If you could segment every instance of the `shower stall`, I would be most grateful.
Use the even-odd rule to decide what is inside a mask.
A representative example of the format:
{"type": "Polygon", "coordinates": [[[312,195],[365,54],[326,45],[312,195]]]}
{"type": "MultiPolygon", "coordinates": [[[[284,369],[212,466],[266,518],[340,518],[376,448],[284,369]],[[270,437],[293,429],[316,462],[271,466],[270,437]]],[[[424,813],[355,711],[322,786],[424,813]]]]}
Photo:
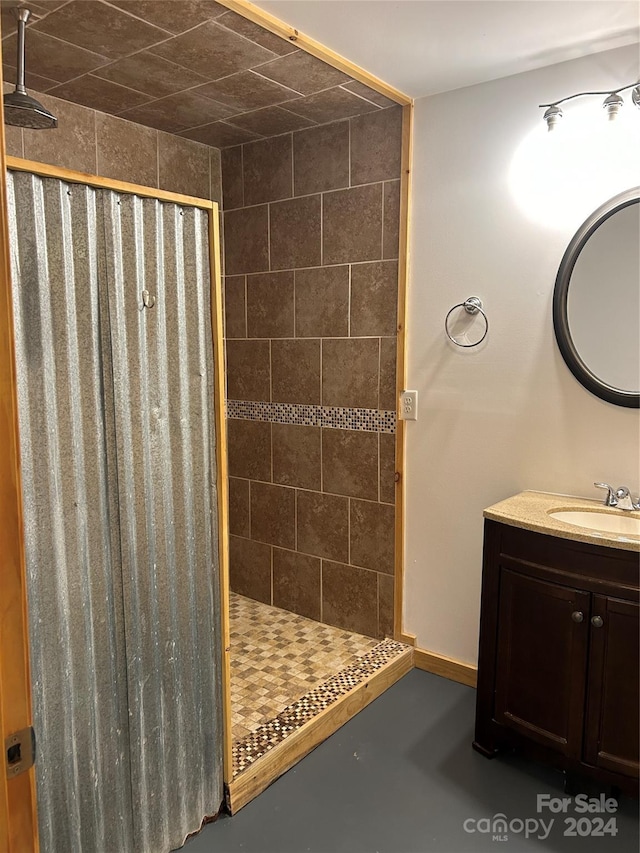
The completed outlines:
{"type": "Polygon", "coordinates": [[[7,176],[34,722],[38,736],[37,799],[42,851],[160,851],[180,846],[223,803],[223,646],[219,511],[225,485],[220,469],[223,428],[217,287],[217,211],[214,203],[144,197],[133,188],[113,189],[20,171],[8,171],[7,176]]]}

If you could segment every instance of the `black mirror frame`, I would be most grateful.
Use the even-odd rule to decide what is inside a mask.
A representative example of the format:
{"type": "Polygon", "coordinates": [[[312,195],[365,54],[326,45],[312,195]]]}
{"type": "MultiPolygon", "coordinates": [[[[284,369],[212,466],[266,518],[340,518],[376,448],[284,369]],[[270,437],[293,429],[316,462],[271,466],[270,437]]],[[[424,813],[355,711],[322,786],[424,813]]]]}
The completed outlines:
{"type": "Polygon", "coordinates": [[[553,300],[553,323],[557,343],[564,360],[574,377],[589,391],[603,400],[623,407],[640,408],[640,393],[624,391],[609,385],[597,377],[584,362],[578,353],[570,334],[567,311],[568,291],[572,273],[581,251],[588,240],[600,225],[618,211],[632,204],[640,202],[640,187],[636,187],[617,195],[610,199],[593,212],[578,230],[567,247],[561,262],[556,279],[553,300]]]}

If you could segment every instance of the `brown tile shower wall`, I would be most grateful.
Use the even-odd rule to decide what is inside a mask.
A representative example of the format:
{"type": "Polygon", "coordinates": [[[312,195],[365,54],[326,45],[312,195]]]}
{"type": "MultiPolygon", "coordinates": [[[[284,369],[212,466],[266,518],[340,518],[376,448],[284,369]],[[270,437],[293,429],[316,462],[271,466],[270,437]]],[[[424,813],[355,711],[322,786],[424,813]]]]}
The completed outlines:
{"type": "Polygon", "coordinates": [[[396,411],[395,386],[402,111],[395,107],[222,150],[225,255],[225,307],[228,401],[253,401],[257,406],[230,406],[229,433],[231,587],[239,593],[339,627],[378,637],[393,634],[395,432],[364,427],[362,417],[349,425],[331,413],[358,410],[396,411]],[[301,413],[316,425],[289,423],[301,413]]]}
{"type": "Polygon", "coordinates": [[[47,95],[34,93],[37,98],[58,117],[58,128],[54,130],[24,130],[14,127],[6,127],[6,147],[9,155],[109,178],[138,184],[187,195],[221,201],[220,153],[218,149],[131,122],[47,95]]]}

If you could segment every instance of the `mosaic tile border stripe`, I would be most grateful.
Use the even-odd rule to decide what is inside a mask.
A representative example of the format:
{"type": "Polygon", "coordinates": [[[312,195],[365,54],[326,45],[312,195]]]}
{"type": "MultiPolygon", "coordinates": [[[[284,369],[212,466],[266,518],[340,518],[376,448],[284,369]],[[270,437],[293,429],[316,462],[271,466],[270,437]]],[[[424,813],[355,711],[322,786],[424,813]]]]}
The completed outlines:
{"type": "Polygon", "coordinates": [[[295,702],[286,707],[276,717],[259,727],[246,737],[234,743],[232,749],[233,778],[234,778],[262,756],[355,687],[367,679],[379,669],[407,650],[408,646],[393,640],[384,640],[367,653],[320,685],[314,688],[295,702]]]}
{"type": "Polygon", "coordinates": [[[375,432],[392,434],[396,432],[396,412],[385,410],[280,403],[226,400],[227,418],[243,419],[285,424],[314,426],[350,430],[375,432]]]}

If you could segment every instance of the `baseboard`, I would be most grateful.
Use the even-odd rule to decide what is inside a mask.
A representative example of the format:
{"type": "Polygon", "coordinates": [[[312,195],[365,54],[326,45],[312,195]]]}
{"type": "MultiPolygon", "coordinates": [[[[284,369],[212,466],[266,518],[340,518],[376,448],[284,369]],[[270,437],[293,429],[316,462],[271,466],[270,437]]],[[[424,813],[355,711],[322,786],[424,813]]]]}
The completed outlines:
{"type": "Polygon", "coordinates": [[[477,667],[451,658],[421,649],[414,648],[414,664],[416,668],[429,672],[472,687],[477,687],[477,667]]]}
{"type": "Polygon", "coordinates": [[[400,632],[395,638],[398,641],[414,648],[416,644],[416,635],[414,634],[400,632]]]}
{"type": "Polygon", "coordinates": [[[293,733],[228,783],[228,807],[232,815],[236,813],[300,760],[413,668],[413,649],[408,649],[375,672],[367,681],[359,684],[293,733]]]}

